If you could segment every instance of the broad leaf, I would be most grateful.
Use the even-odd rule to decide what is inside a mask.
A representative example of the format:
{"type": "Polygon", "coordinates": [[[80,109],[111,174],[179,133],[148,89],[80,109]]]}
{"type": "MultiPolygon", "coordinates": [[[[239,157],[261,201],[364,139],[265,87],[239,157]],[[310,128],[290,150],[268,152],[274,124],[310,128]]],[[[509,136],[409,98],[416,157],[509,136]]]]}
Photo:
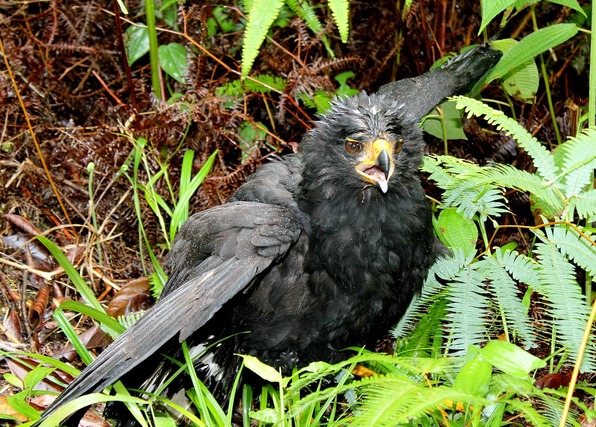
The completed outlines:
{"type": "Polygon", "coordinates": [[[180,83],[184,83],[184,78],[187,72],[188,67],[187,52],[183,45],[176,43],[171,43],[167,45],[159,45],[158,50],[159,64],[164,71],[173,78],[180,83]]]}

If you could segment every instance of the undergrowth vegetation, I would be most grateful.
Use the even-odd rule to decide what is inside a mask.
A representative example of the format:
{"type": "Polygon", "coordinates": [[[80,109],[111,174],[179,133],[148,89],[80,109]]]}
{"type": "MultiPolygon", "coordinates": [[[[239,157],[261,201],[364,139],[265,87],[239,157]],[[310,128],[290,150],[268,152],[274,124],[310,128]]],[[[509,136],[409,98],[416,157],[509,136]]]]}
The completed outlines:
{"type": "MultiPolygon", "coordinates": [[[[484,102],[469,96],[450,99],[424,120],[424,129],[436,138],[423,166],[435,212],[435,233],[451,251],[432,267],[422,293],[392,332],[393,340],[382,355],[359,348],[346,351],[346,360],[338,364],[314,363],[288,377],[246,355],[242,366],[269,381],[260,389],[234,384],[235,401],[222,408],[197,377],[186,348],[177,375],[187,370],[194,384],[190,411],[158,396],[132,397],[121,383],[113,386],[113,395],[96,393],[77,399],[50,417],[44,425],[55,425],[79,408],[108,401],[124,401],[141,425],[174,425],[152,402],[175,409],[197,425],[230,426],[237,410],[244,425],[317,426],[321,425],[412,426],[592,425],[596,416],[594,408],[596,357],[593,324],[596,313],[593,285],[596,274],[596,191],[593,184],[596,165],[596,70],[586,70],[587,51],[594,52],[591,33],[592,3],[573,0],[486,2],[453,2],[453,8],[469,6],[477,15],[463,41],[479,33],[505,54],[497,66],[472,95],[485,94],[484,102]],[[588,76],[588,109],[577,105],[587,100],[556,97],[554,81],[571,63],[577,76],[588,76]],[[568,55],[564,67],[550,60],[562,45],[568,55]]],[[[55,355],[43,344],[58,326],[86,365],[93,357],[79,331],[84,322],[115,338],[138,318],[150,291],[157,296],[166,278],[161,263],[178,229],[191,212],[223,201],[271,152],[291,152],[316,113],[324,112],[333,96],[349,96],[402,76],[397,70],[417,74],[445,60],[428,54],[437,44],[446,53],[444,27],[454,16],[434,11],[435,26],[430,29],[424,15],[440,4],[412,1],[382,6],[396,27],[380,26],[358,39],[371,24],[353,10],[364,6],[345,1],[257,0],[200,6],[150,0],[122,3],[109,13],[92,2],[81,9],[104,37],[115,21],[121,58],[116,92],[91,68],[98,83],[86,88],[87,75],[73,93],[85,86],[85,97],[97,101],[78,105],[69,97],[56,112],[48,99],[35,93],[14,103],[32,69],[41,69],[40,60],[11,56],[21,41],[12,33],[2,40],[5,117],[18,124],[1,143],[3,162],[14,174],[1,173],[4,194],[30,165],[33,148],[21,140],[24,133],[49,139],[55,128],[67,138],[40,152],[35,177],[46,175],[42,199],[52,210],[53,239],[14,218],[15,203],[1,205],[6,222],[39,238],[35,241],[3,239],[4,246],[15,250],[2,252],[3,273],[13,285],[20,270],[36,277],[39,289],[34,297],[16,294],[2,277],[7,318],[22,317],[15,327],[35,337],[34,346],[3,345],[1,355],[7,360],[0,411],[1,418],[29,423],[39,418],[40,395],[58,392],[78,370],[55,355]],[[68,184],[85,197],[64,203],[43,157],[60,166],[61,152],[75,163],[80,151],[87,190],[68,184]],[[44,265],[21,261],[13,254],[24,247],[46,252],[44,265]],[[148,276],[147,284],[115,308],[127,281],[148,276]],[[415,59],[424,50],[430,63],[407,68],[408,48],[415,59]],[[55,307],[49,310],[49,283],[65,278],[64,292],[54,286],[55,307]],[[105,91],[114,104],[105,112],[94,95],[105,91]],[[99,126],[88,144],[79,142],[99,126]],[[403,34],[418,24],[418,36],[403,34]],[[108,249],[119,237],[123,242],[112,252],[108,249]],[[46,125],[35,115],[47,110],[46,125]],[[155,95],[140,101],[144,90],[155,95]]],[[[91,59],[71,41],[62,45],[42,31],[48,49],[71,55],[57,60],[62,74],[52,84],[63,85],[73,70],[91,59]]],[[[28,9],[5,9],[15,22],[52,13],[41,2],[28,9]]],[[[85,40],[87,24],[72,24],[74,17],[60,7],[54,11],[85,40]]],[[[87,49],[118,57],[99,45],[98,36],[87,49]]],[[[25,342],[4,327],[2,332],[12,344],[25,342]]],[[[50,93],[50,83],[38,89],[50,93]]]]}

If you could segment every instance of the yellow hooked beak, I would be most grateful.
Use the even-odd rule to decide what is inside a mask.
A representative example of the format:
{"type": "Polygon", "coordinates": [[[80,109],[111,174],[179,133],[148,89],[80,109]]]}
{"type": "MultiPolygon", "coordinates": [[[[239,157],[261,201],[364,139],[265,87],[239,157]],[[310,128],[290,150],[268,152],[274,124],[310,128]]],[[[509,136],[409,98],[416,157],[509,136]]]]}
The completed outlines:
{"type": "Polygon", "coordinates": [[[362,176],[365,181],[375,185],[385,194],[388,189],[388,182],[394,171],[395,167],[393,156],[393,145],[384,139],[380,138],[375,140],[370,144],[366,144],[363,148],[365,155],[364,160],[356,166],[357,173],[362,176]]]}

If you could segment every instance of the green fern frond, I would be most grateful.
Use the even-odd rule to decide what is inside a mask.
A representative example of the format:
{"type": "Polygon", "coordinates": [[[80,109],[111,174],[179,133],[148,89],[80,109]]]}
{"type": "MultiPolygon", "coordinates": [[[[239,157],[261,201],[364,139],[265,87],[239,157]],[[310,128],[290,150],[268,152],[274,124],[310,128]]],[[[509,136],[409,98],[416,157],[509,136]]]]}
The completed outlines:
{"type": "Polygon", "coordinates": [[[494,124],[498,130],[501,130],[512,136],[518,143],[528,154],[532,158],[538,174],[546,181],[554,180],[559,171],[555,164],[554,158],[545,147],[522,126],[516,121],[508,117],[501,111],[494,109],[478,100],[462,96],[458,96],[453,98],[457,103],[456,107],[459,109],[465,109],[469,117],[473,115],[478,116],[483,116],[490,124],[494,124]]]}
{"type": "Polygon", "coordinates": [[[480,397],[461,392],[447,386],[428,387],[423,383],[409,382],[403,379],[395,379],[387,377],[382,380],[371,382],[369,386],[363,387],[366,398],[358,408],[358,414],[354,417],[352,425],[359,426],[387,426],[404,425],[425,415],[434,413],[437,417],[441,418],[438,408],[447,407],[448,402],[462,402],[481,407],[486,405],[490,402],[480,397]]]}
{"type": "Polygon", "coordinates": [[[485,186],[484,188],[472,190],[466,194],[462,196],[459,204],[458,211],[462,212],[465,218],[472,219],[476,214],[480,214],[483,221],[484,220],[489,217],[499,217],[501,213],[505,213],[509,211],[506,207],[505,202],[506,200],[503,195],[501,190],[485,186]]]}
{"type": "Polygon", "coordinates": [[[280,92],[284,90],[287,82],[285,78],[264,74],[263,75],[255,76],[253,80],[245,79],[244,83],[247,89],[253,92],[262,93],[269,93],[272,89],[280,91],[280,92]]]}
{"type": "Polygon", "coordinates": [[[422,171],[430,174],[429,178],[437,183],[440,188],[445,188],[452,184],[455,180],[451,173],[443,166],[440,157],[434,156],[425,156],[423,164],[421,168],[422,171]]]}
{"type": "Polygon", "coordinates": [[[336,25],[337,25],[340,35],[340,37],[343,43],[347,43],[349,32],[349,0],[329,0],[328,3],[330,8],[336,25]]]}
{"type": "Polygon", "coordinates": [[[544,229],[548,242],[553,244],[565,255],[585,270],[589,272],[592,277],[596,277],[596,245],[594,245],[594,236],[588,231],[581,227],[577,226],[582,232],[583,236],[579,234],[576,230],[564,224],[558,224],[544,229]]]}
{"type": "Polygon", "coordinates": [[[501,248],[497,248],[493,254],[493,255],[500,265],[504,268],[518,281],[526,284],[531,288],[537,291],[541,291],[542,287],[536,273],[536,269],[538,268],[538,263],[529,257],[514,251],[505,250],[501,248]]]}
{"type": "Polygon", "coordinates": [[[247,76],[258,54],[260,47],[264,40],[268,31],[277,17],[284,3],[284,0],[252,0],[247,20],[242,49],[242,59],[241,74],[243,78],[247,76]]]}
{"type": "Polygon", "coordinates": [[[484,290],[483,282],[484,276],[475,269],[476,264],[472,264],[461,271],[448,286],[448,313],[446,317],[449,321],[448,329],[450,333],[451,342],[448,346],[458,355],[464,354],[470,345],[477,345],[484,341],[486,334],[487,324],[490,317],[487,309],[489,302],[484,290]]]}
{"type": "Polygon", "coordinates": [[[118,322],[127,329],[128,329],[132,326],[137,322],[138,322],[145,312],[143,311],[136,311],[138,312],[133,312],[127,315],[123,315],[118,317],[118,322]]]}
{"type": "Polygon", "coordinates": [[[392,332],[393,336],[397,338],[405,337],[415,329],[418,321],[427,311],[433,300],[437,299],[440,293],[445,291],[444,281],[449,281],[456,277],[465,266],[471,262],[473,255],[467,257],[461,250],[455,248],[452,255],[439,258],[431,267],[428,273],[421,292],[420,296],[414,299],[392,332]]]}
{"type": "Polygon", "coordinates": [[[509,375],[497,374],[492,377],[491,393],[494,395],[513,394],[519,396],[523,396],[532,400],[510,399],[505,401],[507,407],[510,412],[520,414],[530,425],[535,426],[553,427],[558,425],[562,408],[563,399],[555,398],[551,397],[545,392],[535,387],[529,379],[522,379],[509,375]],[[552,414],[558,413],[559,416],[553,418],[552,414]]]}
{"type": "Polygon", "coordinates": [[[509,409],[513,412],[517,413],[532,426],[537,427],[555,427],[558,423],[553,423],[549,418],[544,416],[542,412],[533,407],[531,401],[525,401],[517,399],[512,399],[507,401],[507,405],[509,409]]]}
{"type": "Polygon", "coordinates": [[[331,57],[335,57],[335,55],[326,36],[322,34],[323,30],[323,26],[316,14],[313,6],[308,1],[300,0],[285,0],[285,2],[293,12],[297,14],[316,35],[321,37],[321,39],[328,53],[331,57]]]}
{"type": "MultiPolygon", "coordinates": [[[[430,357],[436,354],[433,350],[438,350],[436,353],[440,352],[440,345],[434,346],[433,342],[441,342],[442,334],[442,321],[446,314],[446,300],[442,298],[434,301],[424,315],[419,315],[419,324],[400,322],[392,332],[393,337],[402,337],[407,335],[407,341],[396,346],[396,352],[417,357],[430,357]]],[[[413,304],[408,308],[410,309],[415,306],[413,304]]]]}
{"type": "Polygon", "coordinates": [[[442,185],[448,185],[454,181],[460,179],[454,177],[462,177],[473,176],[479,173],[483,169],[479,166],[466,160],[447,155],[433,155],[431,156],[427,156],[421,169],[426,172],[433,174],[435,173],[440,174],[438,178],[433,180],[442,185]],[[440,180],[443,176],[445,180],[440,180]]]}
{"type": "MultiPolygon", "coordinates": [[[[541,267],[537,270],[538,277],[543,286],[543,292],[549,302],[549,313],[553,319],[553,323],[556,327],[557,332],[556,336],[558,341],[568,349],[571,359],[575,360],[579,350],[583,332],[588,320],[589,314],[588,307],[575,278],[575,271],[573,266],[557,249],[554,244],[541,243],[536,244],[536,252],[541,267]]],[[[596,361],[592,345],[587,350],[582,363],[582,371],[594,372],[595,366],[594,361],[596,361]]]]}
{"type": "Polygon", "coordinates": [[[433,158],[427,158],[423,170],[432,174],[429,178],[436,181],[438,186],[446,191],[443,196],[443,208],[458,207],[458,211],[463,213],[467,219],[472,219],[476,213],[481,213],[484,217],[497,216],[507,211],[501,191],[494,186],[483,174],[485,169],[469,162],[463,161],[450,156],[437,156],[433,158]]]}
{"type": "Polygon", "coordinates": [[[563,158],[560,165],[561,173],[556,180],[561,183],[560,185],[566,197],[577,195],[588,188],[593,186],[593,173],[596,168],[596,129],[592,128],[584,131],[577,136],[560,145],[556,150],[555,158],[563,158]]]}
{"type": "Polygon", "coordinates": [[[596,216],[596,189],[592,189],[570,198],[567,208],[568,217],[572,218],[576,213],[580,219],[589,219],[596,216]]]}
{"type": "Polygon", "coordinates": [[[489,286],[492,291],[491,294],[504,318],[503,321],[509,327],[523,340],[524,344],[527,348],[536,347],[534,334],[528,316],[528,310],[523,304],[519,295],[519,291],[516,284],[504,267],[495,256],[486,256],[483,260],[479,261],[478,270],[490,279],[489,286]]]}
{"type": "Polygon", "coordinates": [[[503,187],[517,189],[528,192],[535,197],[542,199],[552,207],[552,210],[562,210],[564,206],[564,200],[555,188],[546,185],[544,181],[537,175],[524,171],[508,165],[498,165],[496,166],[483,168],[482,176],[483,174],[486,180],[498,186],[503,187]]]}

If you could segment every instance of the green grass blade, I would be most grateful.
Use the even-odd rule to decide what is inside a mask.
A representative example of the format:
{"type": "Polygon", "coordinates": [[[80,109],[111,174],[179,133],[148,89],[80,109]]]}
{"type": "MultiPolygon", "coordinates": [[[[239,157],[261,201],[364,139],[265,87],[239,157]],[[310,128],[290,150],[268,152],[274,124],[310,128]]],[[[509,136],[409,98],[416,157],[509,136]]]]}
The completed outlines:
{"type": "Polygon", "coordinates": [[[93,291],[89,287],[81,276],[64,254],[56,245],[44,236],[37,236],[37,238],[50,252],[64,270],[74,285],[78,292],[88,304],[97,310],[105,313],[105,311],[98,301],[93,291]]]}
{"type": "Polygon", "coordinates": [[[102,311],[97,310],[84,304],[74,301],[65,301],[60,304],[57,310],[68,310],[75,311],[90,317],[99,322],[106,331],[114,339],[121,335],[125,330],[124,326],[120,324],[117,320],[102,311]]]}
{"type": "Polygon", "coordinates": [[[69,341],[77,353],[81,358],[86,365],[92,364],[93,358],[79,338],[78,334],[76,332],[63,312],[59,309],[54,311],[53,316],[59,325],[69,341]]]}
{"type": "Polygon", "coordinates": [[[177,231],[182,224],[188,217],[188,208],[190,199],[203,181],[211,169],[218,151],[216,150],[208,159],[195,176],[185,188],[185,192],[181,192],[180,197],[172,215],[170,227],[170,239],[173,240],[177,231]]]}

